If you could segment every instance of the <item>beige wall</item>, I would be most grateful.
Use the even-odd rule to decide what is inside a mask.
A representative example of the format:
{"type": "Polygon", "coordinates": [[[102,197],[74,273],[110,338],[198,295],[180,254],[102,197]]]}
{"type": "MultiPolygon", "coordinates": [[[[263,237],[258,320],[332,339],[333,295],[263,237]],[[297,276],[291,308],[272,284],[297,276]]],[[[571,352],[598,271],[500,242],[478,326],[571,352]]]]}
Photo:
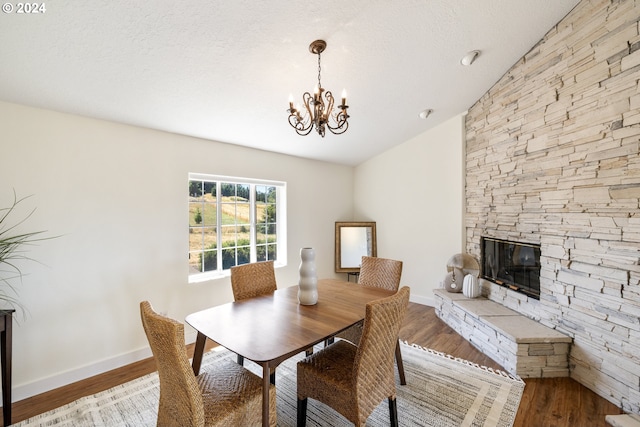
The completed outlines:
{"type": "Polygon", "coordinates": [[[460,115],[358,166],[355,173],[354,202],[355,219],[377,221],[378,256],[403,260],[402,284],[411,286],[411,300],[434,306],[432,289],[438,288],[446,272],[446,262],[450,256],[463,251],[463,161],[464,115],[460,115]]]}
{"type": "Polygon", "coordinates": [[[468,251],[479,257],[481,235],[541,244],[541,293],[540,302],[486,283],[485,290],[492,298],[572,337],[570,376],[630,412],[640,413],[640,158],[640,30],[640,2],[634,1],[584,0],[554,28],[470,109],[466,121],[467,146],[466,184],[467,206],[466,215],[468,251]]]}
{"type": "MultiPolygon", "coordinates": [[[[353,168],[250,149],[119,124],[4,103],[0,103],[0,127],[2,135],[2,154],[0,160],[0,207],[11,203],[14,188],[19,196],[34,195],[23,204],[37,211],[23,226],[25,231],[44,230],[58,237],[31,248],[28,255],[42,263],[24,264],[25,277],[20,288],[20,299],[28,311],[26,318],[19,317],[14,332],[14,401],[22,398],[150,355],[139,318],[138,303],[147,298],[156,308],[181,321],[189,312],[232,300],[228,278],[195,284],[187,284],[187,177],[189,172],[197,172],[287,181],[288,194],[288,266],[276,272],[279,287],[297,284],[300,247],[311,246],[317,249],[317,269],[320,277],[334,277],[334,221],[352,217],[353,193],[353,168]]],[[[187,340],[196,338],[194,332],[187,327],[187,340]]]]}

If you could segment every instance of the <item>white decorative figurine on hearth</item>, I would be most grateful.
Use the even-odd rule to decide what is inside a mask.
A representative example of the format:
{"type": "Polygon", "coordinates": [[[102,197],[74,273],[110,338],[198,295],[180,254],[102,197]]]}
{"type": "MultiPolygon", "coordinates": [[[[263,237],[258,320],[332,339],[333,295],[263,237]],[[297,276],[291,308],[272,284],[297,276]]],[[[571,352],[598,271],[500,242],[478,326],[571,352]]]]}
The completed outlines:
{"type": "Polygon", "coordinates": [[[463,283],[463,294],[468,298],[476,298],[481,295],[481,291],[480,286],[476,277],[471,274],[467,274],[464,278],[463,283]]]}

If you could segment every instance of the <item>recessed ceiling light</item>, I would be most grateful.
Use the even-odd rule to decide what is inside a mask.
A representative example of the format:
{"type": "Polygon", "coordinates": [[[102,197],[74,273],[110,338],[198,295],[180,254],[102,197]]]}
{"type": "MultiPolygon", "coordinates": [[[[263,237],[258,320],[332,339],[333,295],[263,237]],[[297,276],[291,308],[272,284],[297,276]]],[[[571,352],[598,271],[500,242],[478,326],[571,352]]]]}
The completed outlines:
{"type": "Polygon", "coordinates": [[[426,109],[422,111],[421,111],[418,116],[422,119],[427,119],[433,112],[433,110],[431,109],[426,109]]]}
{"type": "Polygon", "coordinates": [[[464,66],[470,66],[476,60],[480,53],[480,51],[478,50],[474,50],[469,52],[460,60],[460,63],[464,66]]]}

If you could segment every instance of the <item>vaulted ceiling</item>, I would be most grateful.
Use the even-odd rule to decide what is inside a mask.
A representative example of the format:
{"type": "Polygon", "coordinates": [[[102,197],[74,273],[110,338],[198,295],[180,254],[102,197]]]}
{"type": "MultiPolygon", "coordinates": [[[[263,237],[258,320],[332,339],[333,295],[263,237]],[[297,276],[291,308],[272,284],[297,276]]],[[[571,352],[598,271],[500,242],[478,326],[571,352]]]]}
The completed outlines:
{"type": "Polygon", "coordinates": [[[355,165],[409,139],[468,109],[519,59],[580,1],[576,0],[367,0],[308,2],[296,0],[166,1],[101,0],[45,2],[45,13],[19,14],[16,9],[0,14],[0,100],[304,157],[351,165],[355,165]],[[324,39],[328,45],[322,56],[322,85],[337,96],[347,89],[350,127],[344,135],[297,135],[287,122],[289,93],[300,104],[303,92],[312,91],[317,81],[317,57],[309,52],[309,44],[316,39],[324,39]],[[473,49],[482,51],[473,66],[462,67],[459,59],[473,49]],[[428,107],[434,113],[424,121],[417,114],[428,107]]]}

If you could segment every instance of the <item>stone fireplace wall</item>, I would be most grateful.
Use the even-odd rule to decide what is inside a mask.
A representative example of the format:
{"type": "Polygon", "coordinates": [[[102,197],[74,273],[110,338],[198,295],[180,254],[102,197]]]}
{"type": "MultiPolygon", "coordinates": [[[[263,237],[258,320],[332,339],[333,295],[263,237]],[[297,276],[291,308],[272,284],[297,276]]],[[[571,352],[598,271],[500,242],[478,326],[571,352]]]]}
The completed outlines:
{"type": "Polygon", "coordinates": [[[541,299],[537,301],[484,281],[483,292],[490,298],[522,313],[573,338],[569,363],[571,377],[629,412],[640,413],[640,88],[640,0],[584,0],[522,58],[470,109],[466,118],[466,250],[480,259],[480,235],[541,244],[541,299]]]}

